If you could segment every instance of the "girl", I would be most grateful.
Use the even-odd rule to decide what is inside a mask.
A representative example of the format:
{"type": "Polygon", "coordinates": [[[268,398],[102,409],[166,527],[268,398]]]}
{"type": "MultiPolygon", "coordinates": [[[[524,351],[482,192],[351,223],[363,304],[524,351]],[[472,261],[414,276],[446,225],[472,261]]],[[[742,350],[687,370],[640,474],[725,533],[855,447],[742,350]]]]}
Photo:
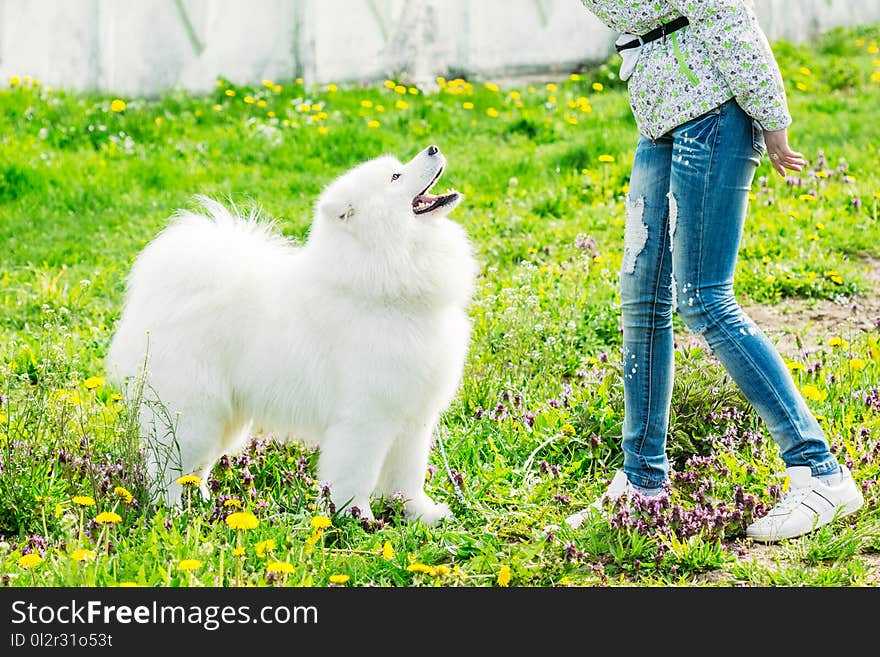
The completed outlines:
{"type": "Polygon", "coordinates": [[[747,537],[770,542],[803,534],[862,507],[864,497],[847,469],[831,454],[826,437],[801,396],[775,347],[739,306],[733,292],[734,271],[754,172],[766,152],[776,172],[799,171],[807,164],[803,156],[789,147],[786,130],[792,121],[779,68],[750,5],[744,0],[660,0],[638,3],[611,0],[581,0],[607,26],[622,33],[616,44],[624,59],[620,77],[628,79],[631,107],[640,133],[629,186],[620,288],[623,331],[624,418],[622,442],[624,461],[605,494],[587,510],[570,516],[566,522],[575,528],[605,500],[633,494],[652,496],[662,492],[670,469],[665,449],[673,378],[673,343],[672,312],[677,311],[690,329],[705,340],[768,427],[784,461],[790,485],[776,506],[746,529],[747,537]]]}

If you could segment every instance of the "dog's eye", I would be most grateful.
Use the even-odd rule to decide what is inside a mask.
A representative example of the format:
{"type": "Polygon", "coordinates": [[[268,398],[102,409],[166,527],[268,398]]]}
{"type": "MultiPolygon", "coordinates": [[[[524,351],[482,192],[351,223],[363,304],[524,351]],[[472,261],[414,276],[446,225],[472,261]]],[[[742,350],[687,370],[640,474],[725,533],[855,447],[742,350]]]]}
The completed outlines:
{"type": "Polygon", "coordinates": [[[395,181],[401,177],[401,174],[399,173],[394,173],[391,178],[392,183],[394,181],[395,181]]]}

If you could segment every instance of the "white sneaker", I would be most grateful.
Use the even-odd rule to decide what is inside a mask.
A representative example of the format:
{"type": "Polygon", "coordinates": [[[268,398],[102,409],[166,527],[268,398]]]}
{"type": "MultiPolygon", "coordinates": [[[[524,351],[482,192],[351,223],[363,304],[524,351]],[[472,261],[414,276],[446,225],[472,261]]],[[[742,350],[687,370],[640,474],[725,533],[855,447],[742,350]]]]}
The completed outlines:
{"type": "Polygon", "coordinates": [[[842,474],[839,481],[830,485],[811,475],[810,467],[802,466],[789,467],[784,473],[789,479],[789,488],[768,514],[748,526],[746,533],[748,537],[758,541],[775,541],[799,536],[810,532],[838,518],[853,513],[865,503],[860,489],[847,468],[841,465],[842,474]]]}
{"type": "Polygon", "coordinates": [[[625,494],[630,496],[635,492],[623,470],[618,470],[615,474],[604,494],[597,499],[586,509],[582,511],[571,515],[564,520],[572,528],[578,528],[589,515],[595,512],[601,512],[603,508],[603,504],[605,500],[613,501],[625,494]]]}

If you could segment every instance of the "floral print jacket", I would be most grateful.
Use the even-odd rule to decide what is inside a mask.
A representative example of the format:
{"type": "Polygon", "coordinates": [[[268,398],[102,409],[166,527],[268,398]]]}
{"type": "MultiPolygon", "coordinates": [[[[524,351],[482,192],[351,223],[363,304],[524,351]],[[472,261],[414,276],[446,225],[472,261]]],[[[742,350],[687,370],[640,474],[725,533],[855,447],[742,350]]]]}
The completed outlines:
{"type": "Polygon", "coordinates": [[[701,115],[733,97],[742,108],[766,130],[781,130],[791,124],[782,77],[766,37],[758,23],[749,0],[581,0],[582,4],[612,29],[623,33],[642,35],[681,16],[686,16],[691,24],[672,34],[644,45],[633,73],[628,82],[632,110],[640,133],[655,140],[673,128],[701,115]]]}

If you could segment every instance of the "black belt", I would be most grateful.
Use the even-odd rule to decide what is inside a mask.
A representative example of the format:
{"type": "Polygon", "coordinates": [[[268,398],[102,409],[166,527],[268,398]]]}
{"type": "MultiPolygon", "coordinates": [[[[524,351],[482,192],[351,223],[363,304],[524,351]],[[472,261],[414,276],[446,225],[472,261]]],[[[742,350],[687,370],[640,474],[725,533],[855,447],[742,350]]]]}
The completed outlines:
{"type": "Polygon", "coordinates": [[[624,50],[638,47],[652,41],[659,39],[688,25],[689,21],[687,17],[681,17],[668,23],[662,25],[637,38],[624,44],[614,46],[619,53],[624,50]]]}

